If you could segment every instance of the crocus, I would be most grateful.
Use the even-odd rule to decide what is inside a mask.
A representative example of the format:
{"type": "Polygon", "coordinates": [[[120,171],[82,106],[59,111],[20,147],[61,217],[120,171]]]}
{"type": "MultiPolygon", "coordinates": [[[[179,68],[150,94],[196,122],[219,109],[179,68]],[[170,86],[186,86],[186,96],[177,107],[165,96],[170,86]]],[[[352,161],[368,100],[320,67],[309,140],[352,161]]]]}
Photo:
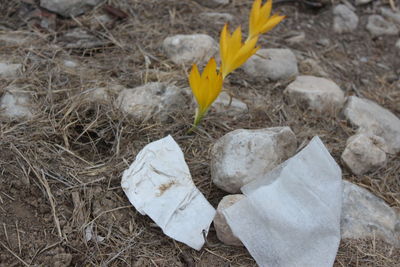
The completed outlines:
{"type": "Polygon", "coordinates": [[[194,127],[196,127],[206,113],[212,103],[213,103],[220,93],[222,88],[223,80],[221,73],[217,71],[217,67],[215,59],[211,58],[204,69],[202,74],[200,75],[197,65],[193,64],[189,77],[189,82],[194,96],[198,105],[196,112],[194,123],[194,127]]]}
{"type": "Polygon", "coordinates": [[[268,0],[263,6],[262,4],[262,0],[255,0],[253,3],[249,19],[249,32],[248,41],[255,37],[259,35],[267,32],[274,28],[278,24],[286,17],[282,16],[276,14],[271,17],[270,18],[272,6],[272,0],[268,0]]]}
{"type": "Polygon", "coordinates": [[[258,36],[250,39],[244,43],[242,41],[242,34],[240,26],[236,29],[232,35],[229,33],[227,24],[225,24],[220,37],[220,45],[221,67],[222,77],[225,78],[228,74],[236,69],[246,62],[250,57],[256,53],[259,48],[260,47],[256,47],[258,36]]]}

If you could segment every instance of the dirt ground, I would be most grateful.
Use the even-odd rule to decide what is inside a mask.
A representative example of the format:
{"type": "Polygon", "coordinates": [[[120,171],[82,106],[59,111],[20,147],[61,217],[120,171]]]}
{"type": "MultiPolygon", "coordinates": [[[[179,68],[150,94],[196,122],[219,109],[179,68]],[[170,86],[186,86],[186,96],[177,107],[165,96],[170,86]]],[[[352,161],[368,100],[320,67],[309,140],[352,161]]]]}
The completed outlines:
{"type": "MultiPolygon", "coordinates": [[[[165,236],[148,217],[140,215],[129,203],[120,186],[121,174],[134,159],[139,150],[148,143],[171,134],[182,148],[196,185],[215,208],[225,193],[212,184],[210,176],[210,149],[215,141],[228,132],[240,128],[250,129],[279,126],[290,126],[297,136],[300,145],[316,135],[320,136],[336,160],[343,168],[343,178],[366,188],[385,200],[390,206],[400,209],[400,155],[391,155],[386,166],[372,173],[356,177],[345,168],[340,159],[347,138],[355,133],[355,129],[342,117],[322,116],[289,104],[283,92],[288,81],[273,83],[254,81],[240,70],[231,75],[225,85],[235,96],[249,104],[250,112],[242,117],[234,118],[211,111],[195,134],[185,134],[194,116],[194,110],[182,110],[164,124],[151,121],[145,123],[134,121],[113,107],[113,100],[94,103],[82,97],[82,92],[90,88],[118,84],[130,88],[152,81],[171,82],[183,88],[188,86],[187,73],[190,66],[175,66],[160,48],[165,37],[177,34],[206,33],[218,40],[221,26],[202,21],[198,14],[207,11],[227,12],[234,15],[233,26],[246,23],[252,0],[234,0],[227,6],[209,9],[189,0],[110,0],[106,3],[125,12],[127,16],[117,16],[113,22],[101,25],[92,18],[105,13],[103,5],[75,19],[56,18],[54,28],[44,28],[23,14],[33,9],[32,5],[15,1],[0,0],[0,26],[4,29],[35,32],[34,40],[22,45],[0,46],[0,54],[24,66],[22,75],[16,80],[0,80],[0,96],[10,83],[24,85],[32,95],[37,110],[34,118],[26,121],[0,120],[0,266],[243,266],[257,266],[246,249],[227,246],[218,241],[212,226],[207,243],[201,251],[196,251],[165,236]],[[60,36],[74,28],[86,29],[107,43],[99,48],[67,48],[60,36]],[[78,67],[66,67],[63,60],[72,60],[79,63],[78,67]],[[93,239],[86,241],[85,229],[92,229],[93,239]]],[[[275,4],[275,9],[288,16],[283,23],[260,40],[264,48],[291,48],[299,58],[299,67],[302,74],[313,74],[314,70],[302,61],[311,58],[318,62],[325,72],[349,95],[359,95],[373,100],[400,117],[400,56],[394,45],[399,36],[373,38],[365,30],[367,15],[377,13],[377,3],[356,8],[361,21],[358,29],[350,34],[335,34],[332,30],[332,6],[314,10],[298,1],[275,4]],[[296,31],[306,32],[305,40],[294,44],[287,41],[296,31]]],[[[334,266],[400,266],[400,250],[378,240],[342,240],[334,266]]],[[[389,2],[374,0],[383,6],[389,2]]]]}

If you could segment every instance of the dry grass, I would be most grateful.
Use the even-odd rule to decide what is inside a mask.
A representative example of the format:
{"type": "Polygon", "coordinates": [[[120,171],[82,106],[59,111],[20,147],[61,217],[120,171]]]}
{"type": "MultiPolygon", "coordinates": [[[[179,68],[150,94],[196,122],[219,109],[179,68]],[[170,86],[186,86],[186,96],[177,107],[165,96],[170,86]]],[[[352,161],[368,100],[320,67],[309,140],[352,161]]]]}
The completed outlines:
{"type": "MultiPolygon", "coordinates": [[[[93,16],[103,13],[101,7],[75,20],[58,19],[57,31],[42,32],[26,25],[16,14],[22,4],[12,1],[0,0],[0,14],[5,14],[2,26],[16,25],[20,31],[35,30],[35,39],[28,44],[17,46],[0,46],[0,53],[13,61],[23,63],[24,71],[21,77],[14,81],[0,80],[0,92],[10,84],[24,85],[32,95],[37,112],[32,121],[0,121],[0,228],[0,266],[41,264],[45,266],[57,262],[61,265],[72,259],[71,265],[111,266],[256,266],[246,249],[225,246],[216,239],[215,231],[211,229],[208,242],[203,251],[197,252],[164,236],[148,217],[141,216],[130,205],[120,187],[121,173],[133,160],[138,151],[150,142],[171,134],[183,149],[195,183],[215,207],[224,194],[211,183],[209,170],[210,148],[216,140],[233,129],[290,126],[297,135],[300,144],[319,134],[338,163],[346,141],[356,131],[343,118],[320,116],[290,105],[282,93],[286,83],[265,83],[252,80],[239,70],[225,84],[235,95],[249,104],[251,109],[248,115],[234,119],[222,114],[210,114],[204,121],[200,130],[191,136],[185,135],[193,117],[192,111],[183,110],[164,124],[150,121],[145,123],[133,121],[114,108],[112,100],[94,104],[81,93],[94,87],[119,84],[130,88],[152,81],[172,82],[183,87],[187,86],[186,74],[187,66],[176,66],[167,60],[160,47],[163,39],[170,35],[181,33],[206,33],[217,39],[220,26],[206,24],[197,17],[198,13],[209,10],[191,1],[164,0],[161,6],[159,1],[113,0],[106,2],[130,14],[127,19],[102,26],[93,22],[93,16]],[[101,48],[68,50],[59,44],[60,35],[74,27],[85,28],[110,44],[101,48]],[[90,226],[94,236],[102,236],[104,240],[85,240],[85,230],[90,226]],[[74,69],[63,66],[64,59],[78,61],[80,66],[74,69]],[[152,63],[145,65],[145,57],[152,63]]],[[[300,25],[300,30],[306,31],[308,37],[305,43],[288,46],[303,56],[317,58],[335,81],[345,90],[347,95],[358,94],[374,100],[400,116],[400,94],[398,85],[386,81],[390,72],[373,64],[372,54],[378,55],[385,64],[396,70],[400,65],[392,56],[395,52],[385,46],[393,41],[389,38],[372,42],[364,31],[351,36],[332,36],[330,47],[322,48],[315,43],[325,32],[330,22],[330,13],[323,10],[315,14],[295,5],[279,6],[289,17],[281,26],[262,41],[264,47],[288,47],[281,36],[300,25]],[[351,61],[366,55],[372,57],[371,63],[354,67],[351,61]],[[312,18],[315,28],[306,28],[312,18]],[[369,83],[363,83],[362,78],[369,78],[369,83]]],[[[381,242],[370,240],[356,242],[344,240],[341,245],[335,266],[398,266],[400,252],[381,242]]],[[[400,162],[398,156],[391,156],[386,167],[364,176],[354,177],[344,167],[344,178],[367,188],[395,208],[400,208],[400,162]]],[[[231,5],[218,11],[235,14],[235,24],[243,22],[251,1],[234,1],[231,5]]]]}

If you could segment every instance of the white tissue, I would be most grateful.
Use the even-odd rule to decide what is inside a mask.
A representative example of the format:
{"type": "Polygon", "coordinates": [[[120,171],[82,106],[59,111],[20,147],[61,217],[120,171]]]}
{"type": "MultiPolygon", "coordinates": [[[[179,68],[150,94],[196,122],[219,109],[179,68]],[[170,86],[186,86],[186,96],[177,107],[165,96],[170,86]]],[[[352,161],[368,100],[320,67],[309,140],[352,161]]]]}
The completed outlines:
{"type": "Polygon", "coordinates": [[[247,197],[223,211],[228,223],[236,237],[240,239],[260,266],[287,267],[319,267],[332,266],[337,252],[340,240],[340,222],[342,187],[341,170],[318,137],[314,137],[304,149],[266,175],[240,188],[247,197]]]}
{"type": "Polygon", "coordinates": [[[141,214],[149,216],[163,231],[168,236],[178,241],[182,242],[199,251],[205,242],[204,238],[207,234],[211,223],[215,215],[215,210],[196,187],[192,180],[189,169],[184,159],[184,156],[180,148],[170,135],[164,138],[146,145],[138,154],[135,161],[131,165],[128,170],[124,171],[121,183],[122,188],[130,201],[133,205],[141,214]]]}

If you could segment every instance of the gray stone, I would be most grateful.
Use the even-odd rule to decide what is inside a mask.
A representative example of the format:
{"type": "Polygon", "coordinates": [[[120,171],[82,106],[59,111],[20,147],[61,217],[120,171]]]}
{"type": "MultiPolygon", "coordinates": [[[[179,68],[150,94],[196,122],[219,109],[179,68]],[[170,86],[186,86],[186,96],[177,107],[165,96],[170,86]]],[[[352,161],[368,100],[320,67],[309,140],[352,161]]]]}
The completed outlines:
{"type": "Polygon", "coordinates": [[[116,106],[124,112],[130,115],[136,120],[145,121],[151,118],[162,121],[167,120],[172,113],[181,111],[186,104],[186,100],[184,90],[173,85],[163,84],[165,83],[152,82],[154,83],[149,83],[142,86],[131,89],[125,89],[120,92],[118,97],[116,100],[116,106]]]}
{"type": "Polygon", "coordinates": [[[100,39],[87,31],[80,28],[77,28],[70,31],[59,37],[60,46],[61,45],[65,47],[65,48],[72,49],[87,49],[104,46],[108,44],[108,41],[105,41],[100,39]]]}
{"type": "Polygon", "coordinates": [[[305,106],[310,109],[321,113],[326,112],[333,114],[337,112],[341,109],[343,105],[345,100],[343,91],[338,87],[335,83],[328,79],[305,75],[297,77],[296,80],[291,83],[287,87],[284,92],[288,95],[290,100],[295,103],[299,104],[301,106],[305,106]]]}
{"type": "Polygon", "coordinates": [[[195,1],[204,6],[209,7],[216,7],[221,5],[225,5],[229,4],[230,0],[195,0],[195,1]]]}
{"type": "Polygon", "coordinates": [[[221,92],[217,99],[215,101],[212,105],[216,112],[223,112],[229,115],[237,115],[242,114],[248,112],[248,108],[247,104],[236,98],[232,97],[227,93],[225,92],[221,92]]]}
{"type": "Polygon", "coordinates": [[[329,76],[324,69],[320,64],[321,63],[311,58],[307,58],[307,59],[302,60],[299,65],[300,71],[303,75],[310,75],[320,77],[327,77],[329,76]]]}
{"type": "Polygon", "coordinates": [[[385,142],[383,138],[373,135],[361,133],[351,137],[347,140],[347,144],[345,149],[341,157],[346,166],[356,175],[360,175],[376,169],[385,165],[386,161],[386,155],[387,147],[385,142]]]}
{"type": "Polygon", "coordinates": [[[199,15],[202,20],[209,23],[222,25],[226,23],[232,23],[234,20],[234,16],[228,13],[210,12],[204,12],[199,15]]]}
{"type": "Polygon", "coordinates": [[[355,126],[359,127],[358,132],[367,133],[382,137],[385,141],[387,146],[388,152],[394,154],[400,151],[400,119],[396,117],[393,113],[370,100],[353,96],[349,96],[343,112],[345,117],[355,126]]]}
{"type": "Polygon", "coordinates": [[[11,119],[16,119],[29,118],[33,117],[32,107],[30,95],[21,88],[16,86],[10,86],[5,88],[5,92],[0,100],[0,114],[1,114],[11,119]]]}
{"type": "Polygon", "coordinates": [[[305,32],[299,32],[293,31],[295,32],[291,32],[287,35],[289,36],[285,38],[285,41],[289,44],[296,44],[300,43],[304,41],[306,36],[305,32]]]}
{"type": "Polygon", "coordinates": [[[369,3],[373,1],[374,0],[355,0],[355,4],[358,5],[364,5],[369,3]]]}
{"type": "Polygon", "coordinates": [[[33,34],[19,31],[8,31],[10,32],[1,33],[0,36],[0,46],[5,45],[3,46],[14,45],[21,45],[33,40],[33,34]]]}
{"type": "Polygon", "coordinates": [[[392,9],[383,7],[382,9],[381,7],[381,14],[389,20],[390,20],[398,24],[400,24],[400,11],[394,12],[392,9]]]}
{"type": "Polygon", "coordinates": [[[218,205],[216,215],[213,221],[217,236],[220,241],[227,245],[238,246],[243,246],[242,242],[234,235],[226,220],[225,216],[222,211],[231,206],[246,197],[242,194],[236,194],[234,195],[228,195],[223,198],[218,205]]]}
{"type": "Polygon", "coordinates": [[[359,19],[357,15],[350,9],[345,5],[341,4],[336,6],[333,10],[334,17],[333,28],[335,32],[339,33],[343,33],[350,32],[354,31],[357,27],[359,19]]]}
{"type": "Polygon", "coordinates": [[[286,79],[297,76],[298,74],[297,60],[293,52],[289,49],[260,49],[257,53],[250,58],[242,67],[245,72],[251,77],[266,80],[272,80],[274,81],[286,79]]]}
{"type": "Polygon", "coordinates": [[[104,0],[40,0],[40,6],[47,9],[51,11],[59,14],[65,17],[77,16],[82,14],[91,9],[95,6],[101,3],[104,0]]]}
{"type": "Polygon", "coordinates": [[[382,16],[378,15],[370,15],[368,19],[368,24],[367,22],[366,29],[375,37],[385,35],[396,35],[400,32],[399,31],[395,24],[384,19],[382,16]]]}
{"type": "Polygon", "coordinates": [[[398,40],[397,41],[395,45],[396,48],[400,50],[400,39],[398,40]]]}
{"type": "Polygon", "coordinates": [[[263,129],[251,130],[239,129],[231,132],[220,138],[214,145],[211,152],[211,176],[214,183],[217,187],[227,192],[233,193],[237,193],[242,186],[266,174],[279,164],[294,154],[297,147],[297,143],[295,135],[289,127],[276,127],[263,129]]]}
{"type": "Polygon", "coordinates": [[[381,199],[377,197],[365,189],[358,186],[347,181],[343,181],[343,197],[341,221],[341,236],[343,239],[348,238],[350,239],[379,238],[397,247],[400,247],[400,224],[399,213],[390,207],[381,199]]]}
{"type": "Polygon", "coordinates": [[[166,38],[163,43],[163,47],[168,57],[176,64],[181,64],[206,63],[211,57],[216,55],[218,51],[218,45],[215,40],[211,37],[205,34],[193,34],[191,35],[177,35],[170,37],[166,38]]]}
{"type": "Polygon", "coordinates": [[[6,79],[10,78],[11,79],[17,77],[20,71],[22,65],[20,64],[15,64],[4,62],[0,62],[0,78],[6,79]]]}

